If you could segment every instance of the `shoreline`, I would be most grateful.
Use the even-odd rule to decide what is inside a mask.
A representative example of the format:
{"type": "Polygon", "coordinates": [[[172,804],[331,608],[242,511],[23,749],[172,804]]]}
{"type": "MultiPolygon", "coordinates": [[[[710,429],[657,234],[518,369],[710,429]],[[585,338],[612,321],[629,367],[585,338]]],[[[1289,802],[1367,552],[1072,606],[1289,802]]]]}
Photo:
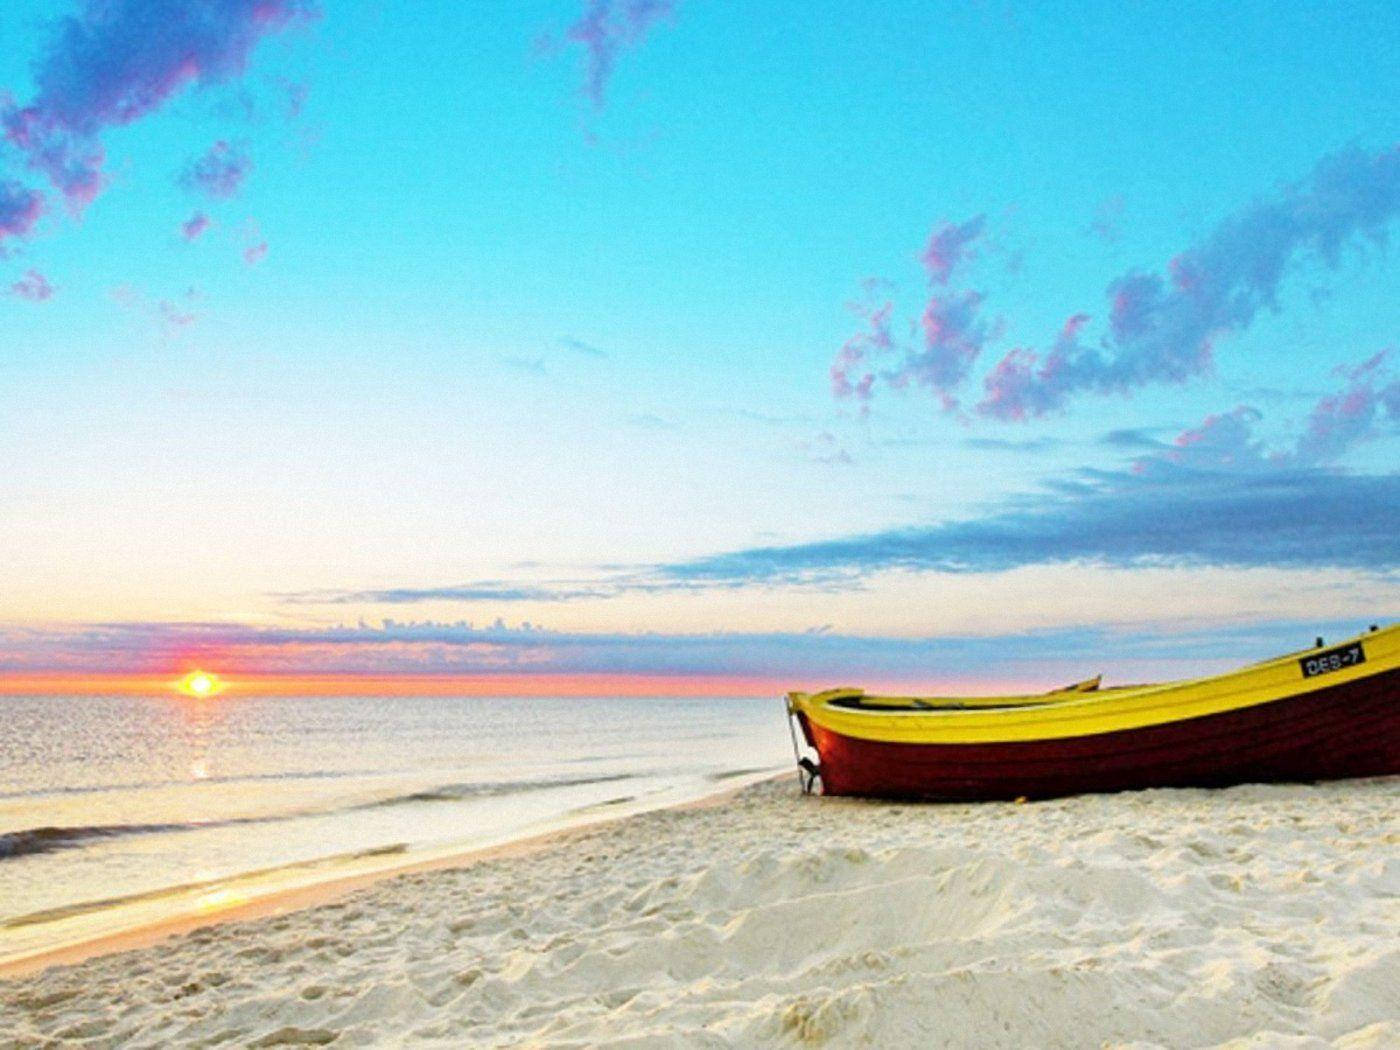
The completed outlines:
{"type": "MultiPolygon", "coordinates": [[[[337,901],[354,892],[399,876],[469,867],[489,860],[521,856],[543,850],[603,827],[656,811],[700,809],[719,805],[752,785],[791,776],[790,771],[757,771],[715,781],[714,789],[695,797],[654,805],[616,806],[614,812],[605,812],[606,805],[589,807],[571,820],[566,816],[552,822],[560,825],[483,846],[439,852],[431,849],[400,855],[401,861],[345,875],[290,885],[222,906],[188,911],[155,920],[136,921],[130,927],[79,937],[72,942],[0,959],[0,982],[32,976],[56,966],[68,966],[103,956],[146,947],[216,925],[287,915],[337,901]]],[[[211,881],[210,886],[236,881],[236,877],[211,881]]]]}

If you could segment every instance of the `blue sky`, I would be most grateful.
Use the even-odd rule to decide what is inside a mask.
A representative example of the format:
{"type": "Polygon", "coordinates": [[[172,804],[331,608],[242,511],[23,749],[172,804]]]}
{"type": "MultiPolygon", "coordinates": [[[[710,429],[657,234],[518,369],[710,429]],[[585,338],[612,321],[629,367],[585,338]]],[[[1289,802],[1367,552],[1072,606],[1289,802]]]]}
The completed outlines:
{"type": "Polygon", "coordinates": [[[815,629],[868,643],[832,648],[859,675],[914,674],[888,640],[1008,636],[1051,677],[1064,647],[1026,643],[1024,631],[1105,630],[1168,637],[1184,625],[1300,625],[1393,618],[1399,603],[1400,350],[1399,266],[1393,247],[1400,211],[1400,20],[1392,5],[1085,5],[771,4],[558,0],[492,5],[206,0],[97,4],[19,0],[0,17],[0,113],[11,115],[0,155],[0,290],[1,607],[15,669],[102,661],[75,624],[150,624],[150,660],[166,659],[171,623],[314,632],[379,618],[539,624],[600,642],[591,667],[677,669],[648,642],[623,660],[616,637],[741,632],[744,660],[717,649],[690,669],[788,672],[791,634],[815,629]],[[890,348],[852,357],[871,396],[833,397],[831,367],[886,303],[890,348]],[[103,148],[100,191],[64,192],[40,147],[103,148]],[[992,411],[987,377],[1002,360],[1022,368],[1017,418],[992,411]],[[966,330],[932,343],[921,320],[932,304],[975,304],[966,330]],[[932,233],[983,218],[939,271],[922,261],[932,233]],[[170,8],[216,29],[188,40],[144,22],[170,8]],[[222,184],[192,177],[200,157],[240,161],[222,184]],[[590,82],[587,41],[613,52],[610,76],[590,82]],[[1084,314],[1058,367],[1045,367],[1068,320],[1084,314]],[[12,202],[43,194],[38,221],[12,202]],[[192,241],[180,229],[197,214],[210,224],[192,241]]]}

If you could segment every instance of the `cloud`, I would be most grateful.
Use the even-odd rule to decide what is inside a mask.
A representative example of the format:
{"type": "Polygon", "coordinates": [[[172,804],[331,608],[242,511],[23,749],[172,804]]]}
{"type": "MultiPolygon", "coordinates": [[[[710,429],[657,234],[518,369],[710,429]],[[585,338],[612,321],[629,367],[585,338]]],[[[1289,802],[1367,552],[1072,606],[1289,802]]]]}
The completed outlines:
{"type": "Polygon", "coordinates": [[[255,47],[263,38],[315,14],[309,0],[84,0],[76,14],[57,21],[49,46],[34,65],[35,97],[25,106],[6,103],[0,107],[0,121],[7,139],[72,207],[78,210],[95,199],[106,183],[103,131],[138,121],[190,86],[225,82],[242,74],[255,47]]]}
{"type": "MultiPolygon", "coordinates": [[[[168,334],[177,334],[193,325],[198,319],[198,314],[187,305],[183,305],[177,301],[169,299],[162,299],[156,306],[168,334]]],[[[186,295],[186,300],[192,300],[198,296],[191,292],[186,295]]]]}
{"type": "Polygon", "coordinates": [[[1023,453],[1034,453],[1052,450],[1061,446],[1061,440],[1049,437],[1021,440],[993,438],[967,438],[962,443],[964,447],[982,451],[997,451],[1023,453]]]}
{"type": "Polygon", "coordinates": [[[1339,368],[1338,373],[1350,381],[1345,390],[1321,399],[1311,412],[1305,433],[1299,442],[1297,453],[1299,458],[1310,461],[1324,461],[1336,458],[1353,446],[1379,436],[1382,419],[1392,424],[1400,424],[1400,379],[1391,378],[1388,366],[1394,352],[1387,350],[1379,353],[1354,368],[1339,368]]]}
{"type": "Polygon", "coordinates": [[[740,586],[755,583],[806,583],[838,585],[877,571],[1000,572],[1026,566],[1081,561],[1111,566],[1172,565],[1303,568],[1328,566],[1388,572],[1400,569],[1400,474],[1358,475],[1339,472],[1329,466],[1361,443],[1400,432],[1400,380],[1390,379],[1384,352],[1341,372],[1348,386],[1317,401],[1304,432],[1290,448],[1270,449],[1255,431],[1262,415],[1249,405],[1212,415],[1165,444],[1136,431],[1112,434],[1112,444],[1150,450],[1121,471],[1082,471],[1033,495],[1013,499],[979,517],[815,543],[732,552],[656,568],[657,577],[691,585],[740,586]]]}
{"type": "Polygon", "coordinates": [[[181,224],[180,231],[183,238],[188,242],[192,242],[198,239],[211,225],[211,220],[204,212],[196,212],[187,220],[181,224]]]}
{"type": "Polygon", "coordinates": [[[809,461],[829,465],[850,465],[855,461],[834,433],[824,430],[811,439],[799,443],[798,448],[809,461]]]}
{"type": "Polygon", "coordinates": [[[885,570],[961,573],[1003,572],[1025,566],[1079,561],[1114,567],[1161,565],[1308,568],[1335,567],[1384,571],[1400,569],[1400,543],[1392,524],[1400,512],[1400,475],[1358,476],[1303,469],[1250,475],[1224,482],[1218,475],[1183,470],[1168,477],[1144,478],[1123,473],[1085,474],[980,517],[794,546],[749,549],[666,566],[663,575],[680,583],[737,586],[758,583],[835,585],[885,570]]]}
{"type": "MultiPolygon", "coordinates": [[[[981,315],[983,292],[948,287],[957,270],[974,257],[985,228],[985,215],[978,215],[962,223],[944,223],[932,231],[921,257],[932,290],[920,317],[921,348],[897,346],[891,331],[893,304],[889,299],[877,306],[853,304],[850,308],[866,322],[866,328],[842,345],[830,369],[831,390],[837,399],[854,399],[867,409],[878,374],[891,388],[904,389],[911,385],[928,387],[939,396],[945,408],[951,410],[959,404],[953,392],[969,372],[995,330],[981,315]],[[896,350],[903,350],[903,359],[893,369],[877,372],[877,362],[896,350]]],[[[867,282],[867,291],[884,286],[884,282],[867,282]]]]}
{"type": "Polygon", "coordinates": [[[863,412],[871,398],[875,377],[871,362],[895,347],[890,328],[890,319],[893,308],[891,300],[876,306],[854,303],[847,305],[850,310],[865,321],[866,329],[847,340],[840,349],[829,373],[833,396],[839,399],[853,399],[861,403],[863,412]]]}
{"type": "Polygon", "coordinates": [[[607,89],[619,54],[640,45],[657,23],[673,15],[677,5],[676,0],[588,0],[582,16],[565,30],[564,41],[582,48],[587,59],[583,92],[597,111],[605,106],[607,89]]]}
{"type": "Polygon", "coordinates": [[[1288,271],[1301,260],[1313,259],[1335,267],[1343,248],[1359,239],[1380,243],[1400,207],[1400,145],[1372,155],[1354,147],[1322,158],[1307,178],[1222,220],[1205,240],[1171,259],[1164,274],[1130,271],[1108,285],[1108,331],[1096,346],[1079,339],[1086,315],[1073,316],[1048,355],[1025,348],[1012,349],[986,378],[981,413],[1001,420],[1021,420],[1058,410],[1077,394],[1123,392],[1151,383],[1182,382],[1209,371],[1218,340],[1245,331],[1261,310],[1278,310],[1278,295],[1288,271]]]}
{"type": "Polygon", "coordinates": [[[242,148],[220,140],[188,166],[181,179],[181,183],[188,189],[199,192],[216,199],[230,199],[237,194],[244,180],[252,169],[252,161],[242,148]]]}
{"type": "Polygon", "coordinates": [[[28,237],[44,211],[44,201],[41,195],[12,180],[0,180],[0,259],[6,255],[5,243],[7,239],[28,237]]]}
{"type": "Polygon", "coordinates": [[[958,402],[952,391],[969,372],[992,333],[992,329],[980,315],[984,293],[970,290],[951,294],[934,294],[928,301],[920,321],[923,338],[923,351],[909,353],[901,367],[886,377],[891,386],[902,389],[912,383],[930,388],[939,395],[945,409],[955,408],[958,402]]]}
{"type": "Polygon", "coordinates": [[[946,223],[935,229],[931,234],[921,259],[933,285],[946,286],[957,268],[974,253],[974,246],[983,233],[985,226],[985,214],[980,214],[960,224],[946,223]]]}
{"type": "Polygon", "coordinates": [[[292,604],[410,604],[434,601],[511,603],[530,602],[553,602],[608,597],[616,592],[602,585],[563,586],[557,585],[524,585],[502,581],[488,580],[440,587],[371,589],[367,590],[328,590],[292,592],[273,596],[292,604]]]}
{"type": "MultiPolygon", "coordinates": [[[[1400,433],[1400,383],[1388,378],[1384,353],[1342,372],[1349,385],[1318,400],[1304,433],[1290,446],[1271,449],[1256,431],[1262,415],[1249,405],[1214,414],[1165,442],[1144,431],[1113,431],[1106,440],[1110,446],[1144,452],[1120,470],[1086,469],[1047,482],[1040,491],[1006,499],[975,516],[810,543],[749,548],[670,563],[601,567],[593,580],[519,584],[492,580],[445,587],[303,592],[278,596],[293,604],[412,603],[433,601],[562,602],[644,594],[775,585],[841,590],[861,587],[870,574],[891,571],[947,573],[1000,573],[1031,566],[1082,563],[1119,568],[1155,566],[1354,570],[1385,575],[1400,572],[1400,473],[1363,475],[1341,472],[1332,464],[1360,443],[1400,433]]],[[[849,463],[849,457],[829,432],[802,448],[822,462],[849,463]]],[[[982,447],[1039,451],[1042,443],[994,443],[982,447]]]]}
{"type": "Polygon", "coordinates": [[[1121,238],[1121,223],[1125,209],[1125,199],[1120,195],[1113,195],[1100,202],[1096,208],[1094,216],[1086,231],[1093,234],[1108,244],[1116,244],[1121,238]]]}
{"type": "Polygon", "coordinates": [[[10,285],[10,293],[19,298],[33,302],[43,302],[51,299],[55,292],[55,288],[42,273],[34,269],[28,269],[20,279],[10,285]]]}
{"type": "Polygon", "coordinates": [[[529,358],[518,356],[508,356],[500,359],[503,365],[513,370],[537,376],[546,376],[548,372],[544,357],[529,358]]]}
{"type": "Polygon", "coordinates": [[[257,265],[265,258],[269,250],[268,243],[262,237],[258,225],[250,221],[243,232],[244,245],[242,256],[244,263],[249,267],[257,265]]]}
{"type": "Polygon", "coordinates": [[[0,671],[8,673],[108,673],[175,675],[198,663],[234,677],[267,674],[471,675],[475,674],[638,675],[764,679],[769,689],[828,686],[852,681],[971,682],[982,684],[1017,681],[1051,687],[1101,671],[1118,680],[1178,676],[1211,667],[1223,669],[1294,648],[1320,631],[1330,637],[1353,633],[1365,625],[1356,622],[1280,621],[1254,624],[1116,629],[1076,627],[1002,634],[909,638],[852,635],[826,630],[762,633],[559,632],[528,625],[382,621],[378,626],[262,627],[232,623],[125,622],[36,626],[0,626],[0,671]]]}
{"type": "Polygon", "coordinates": [[[607,351],[575,338],[564,338],[559,341],[559,345],[563,348],[584,356],[599,359],[606,359],[609,355],[607,351]]]}

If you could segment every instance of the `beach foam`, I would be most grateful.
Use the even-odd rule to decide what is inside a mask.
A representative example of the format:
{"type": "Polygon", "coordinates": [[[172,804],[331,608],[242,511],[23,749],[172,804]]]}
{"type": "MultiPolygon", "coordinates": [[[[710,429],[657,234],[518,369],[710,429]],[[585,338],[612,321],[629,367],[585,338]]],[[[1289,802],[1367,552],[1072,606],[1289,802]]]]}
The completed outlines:
{"type": "Polygon", "coordinates": [[[799,797],[790,778],[750,787],[721,806],[654,812],[567,836],[526,855],[494,858],[464,868],[402,875],[328,905],[277,917],[211,927],[154,947],[0,983],[0,1038],[24,1047],[52,1038],[145,1046],[380,1044],[573,1046],[1332,1047],[1354,1050],[1400,1045],[1400,829],[1400,778],[1311,786],[1249,786],[1219,791],[1158,791],[1018,805],[903,805],[799,797]]]}

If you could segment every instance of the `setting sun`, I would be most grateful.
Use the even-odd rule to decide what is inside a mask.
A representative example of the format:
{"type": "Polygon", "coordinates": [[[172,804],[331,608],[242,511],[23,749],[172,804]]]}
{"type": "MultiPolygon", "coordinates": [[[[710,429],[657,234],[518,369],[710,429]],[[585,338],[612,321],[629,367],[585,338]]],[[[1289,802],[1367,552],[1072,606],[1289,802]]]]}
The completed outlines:
{"type": "Polygon", "coordinates": [[[199,670],[195,670],[183,677],[178,684],[179,690],[187,695],[200,698],[216,695],[223,690],[223,684],[216,675],[199,670]]]}

